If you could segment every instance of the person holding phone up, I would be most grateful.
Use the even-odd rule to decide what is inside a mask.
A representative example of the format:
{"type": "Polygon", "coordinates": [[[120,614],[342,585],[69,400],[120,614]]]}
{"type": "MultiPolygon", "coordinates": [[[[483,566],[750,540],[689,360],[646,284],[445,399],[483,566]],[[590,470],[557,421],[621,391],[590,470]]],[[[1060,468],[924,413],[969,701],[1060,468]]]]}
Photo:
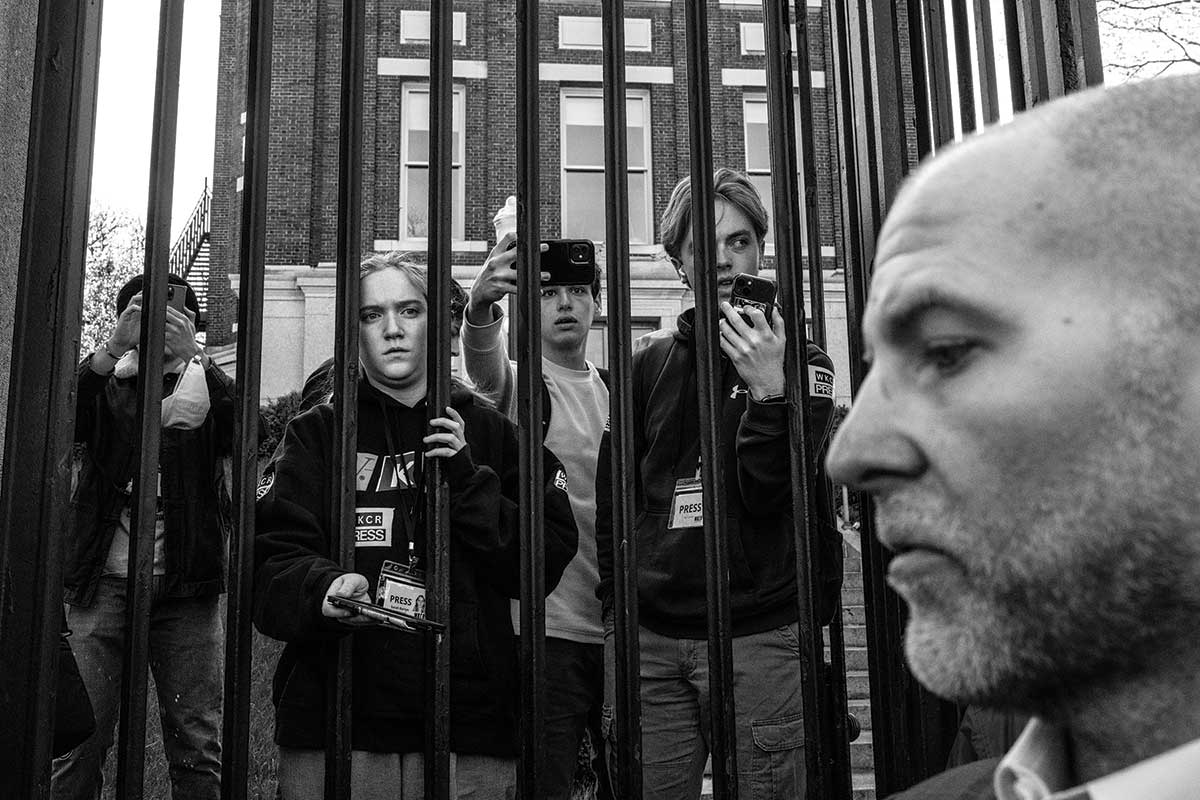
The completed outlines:
{"type": "MultiPolygon", "coordinates": [[[[331,485],[338,460],[333,406],[323,402],[294,418],[258,489],[254,616],[259,631],[287,643],[276,669],[274,687],[280,787],[284,800],[322,799],[327,724],[326,697],[340,639],[353,637],[352,786],[355,800],[415,800],[422,797],[426,686],[423,642],[418,634],[381,626],[368,617],[330,602],[332,598],[346,598],[414,616],[423,614],[427,545],[432,523],[425,515],[425,471],[429,459],[441,459],[449,489],[450,577],[449,625],[451,640],[450,729],[453,797],[502,800],[514,797],[517,731],[518,662],[507,605],[520,589],[518,448],[514,426],[478,395],[454,382],[448,408],[428,411],[427,346],[430,315],[449,312],[427,307],[427,271],[399,253],[369,257],[361,266],[359,326],[362,376],[358,386],[355,488],[354,572],[341,567],[336,559],[339,508],[332,504],[331,485]]],[[[562,466],[547,452],[542,480],[545,492],[545,586],[551,591],[576,551],[577,537],[562,466]]]]}
{"type": "MultiPolygon", "coordinates": [[[[195,342],[195,323],[199,308],[193,289],[179,276],[169,275],[164,341],[162,432],[159,457],[158,501],[154,524],[153,588],[149,629],[150,665],[158,692],[165,753],[169,764],[173,798],[218,798],[220,794],[223,629],[218,598],[225,589],[225,558],[232,517],[222,460],[232,449],[235,384],[195,342]]],[[[128,559],[132,530],[131,505],[137,501],[134,472],[141,458],[137,418],[143,278],[138,274],[117,292],[115,327],[107,340],[79,363],[74,438],[82,447],[82,461],[73,501],[63,580],[71,645],[96,715],[95,733],[53,765],[52,796],[58,800],[99,797],[103,766],[117,718],[125,644],[128,559]]]]}
{"type": "MultiPolygon", "coordinates": [[[[608,373],[586,359],[589,332],[600,303],[600,283],[592,242],[585,240],[558,240],[542,243],[541,329],[543,393],[543,438],[545,446],[559,458],[567,472],[570,500],[579,529],[579,548],[556,590],[546,599],[546,757],[542,783],[548,800],[569,800],[581,744],[587,732],[597,752],[602,750],[600,727],[603,693],[603,639],[600,605],[594,593],[599,579],[594,532],[596,459],[609,407],[608,373]]],[[[463,332],[464,366],[478,389],[495,399],[498,407],[516,421],[516,363],[509,360],[502,328],[504,315],[499,301],[517,291],[515,233],[502,235],[472,284],[463,332]]],[[[603,756],[597,756],[594,768],[597,775],[597,800],[607,800],[610,796],[603,756]]],[[[514,628],[519,628],[519,605],[512,604],[514,628]]]]}
{"type": "MultiPolygon", "coordinates": [[[[698,407],[694,308],[681,313],[675,330],[660,330],[639,339],[632,359],[637,552],[644,798],[699,798],[708,751],[707,718],[709,704],[704,522],[706,513],[700,477],[700,425],[718,425],[723,444],[732,610],[738,792],[744,799],[804,797],[803,730],[799,656],[797,590],[786,399],[795,389],[784,384],[785,325],[781,316],[748,303],[740,312],[731,305],[737,277],[758,274],[769,217],[747,176],[723,167],[714,174],[717,291],[721,353],[717,419],[702,418],[698,407]]],[[[612,734],[614,661],[611,631],[613,586],[610,442],[606,432],[598,461],[596,529],[600,571],[598,595],[604,605],[606,625],[606,729],[612,734]]],[[[695,287],[691,179],[685,178],[675,186],[661,221],[663,243],[685,286],[695,287]]],[[[811,391],[809,412],[817,438],[810,447],[815,466],[833,411],[832,363],[826,354],[809,342],[807,354],[811,391]]]]}

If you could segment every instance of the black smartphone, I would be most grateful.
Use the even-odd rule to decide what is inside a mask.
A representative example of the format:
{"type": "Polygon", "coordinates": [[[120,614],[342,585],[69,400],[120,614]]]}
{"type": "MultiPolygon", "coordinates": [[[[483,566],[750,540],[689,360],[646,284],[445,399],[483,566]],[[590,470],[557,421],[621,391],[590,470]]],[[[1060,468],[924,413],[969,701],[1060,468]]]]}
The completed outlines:
{"type": "MultiPolygon", "coordinates": [[[[540,243],[546,248],[541,254],[540,264],[542,273],[547,273],[551,276],[542,282],[545,285],[561,285],[592,284],[596,276],[595,247],[591,240],[583,239],[558,239],[556,240],[544,240],[540,243]]],[[[517,244],[515,240],[506,249],[513,250],[517,244]]]]}
{"type": "Polygon", "coordinates": [[[398,612],[374,604],[336,596],[328,597],[328,602],[333,606],[355,611],[368,618],[387,626],[406,631],[422,630],[442,635],[446,629],[444,624],[398,612]]]}
{"type": "MultiPolygon", "coordinates": [[[[758,308],[763,312],[769,324],[771,320],[777,291],[776,285],[773,281],[763,278],[746,274],[739,274],[734,279],[731,294],[730,304],[736,309],[749,306],[758,308]]],[[[743,312],[742,317],[749,323],[750,317],[743,312]]]]}
{"type": "Polygon", "coordinates": [[[168,305],[183,313],[184,311],[186,295],[186,288],[175,284],[168,284],[167,289],[167,299],[168,305]]]}

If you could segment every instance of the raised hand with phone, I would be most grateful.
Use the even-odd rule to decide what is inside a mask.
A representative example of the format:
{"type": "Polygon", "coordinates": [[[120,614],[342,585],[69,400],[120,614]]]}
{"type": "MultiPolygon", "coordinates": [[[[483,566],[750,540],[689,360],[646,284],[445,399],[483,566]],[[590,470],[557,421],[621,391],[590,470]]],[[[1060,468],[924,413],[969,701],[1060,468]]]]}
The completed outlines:
{"type": "Polygon", "coordinates": [[[786,385],[783,367],[783,360],[786,348],[786,334],[781,314],[773,314],[776,286],[771,280],[748,274],[739,274],[734,278],[729,301],[722,301],[719,306],[722,317],[719,321],[720,343],[722,351],[731,361],[745,382],[752,398],[758,400],[784,397],[786,385]]]}
{"type": "MultiPolygon", "coordinates": [[[[208,357],[196,341],[197,304],[193,293],[190,297],[193,308],[188,307],[190,287],[169,281],[167,288],[167,307],[165,311],[164,344],[164,359],[169,362],[177,360],[186,361],[199,354],[207,368],[208,357]]],[[[127,352],[137,347],[140,341],[141,329],[141,315],[144,302],[140,280],[134,292],[125,297],[118,297],[118,305],[123,306],[113,332],[97,354],[114,362],[127,352]]]]}

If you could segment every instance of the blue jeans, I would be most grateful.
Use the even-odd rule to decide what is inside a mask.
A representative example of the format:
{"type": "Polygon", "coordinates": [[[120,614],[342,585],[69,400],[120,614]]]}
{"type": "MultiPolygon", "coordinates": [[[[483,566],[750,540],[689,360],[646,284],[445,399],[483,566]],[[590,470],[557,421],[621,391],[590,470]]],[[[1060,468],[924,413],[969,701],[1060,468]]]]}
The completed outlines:
{"type": "MultiPolygon", "coordinates": [[[[800,676],[798,626],[794,624],[733,639],[733,672],[738,794],[744,800],[767,800],[802,797],[805,790],[803,713],[800,676]]],[[[693,800],[700,797],[705,763],[709,755],[710,700],[707,640],[672,639],[642,627],[639,631],[640,659],[643,783],[643,800],[693,800]]],[[[614,707],[615,644],[612,632],[606,628],[605,646],[606,686],[604,722],[614,794],[621,795],[616,783],[614,707]]]]}
{"type": "MultiPolygon", "coordinates": [[[[424,753],[380,753],[356,750],[351,752],[351,789],[354,800],[423,800],[425,796],[423,780],[424,753]]],[[[516,792],[516,760],[481,755],[451,754],[451,797],[457,800],[514,800],[516,792]]],[[[325,751],[281,747],[278,772],[280,800],[324,800],[325,751]]]]}
{"type": "Polygon", "coordinates": [[[604,762],[600,723],[604,681],[603,648],[602,644],[587,644],[548,636],[545,645],[546,660],[545,725],[546,754],[543,781],[547,800],[570,800],[580,746],[585,730],[589,732],[598,756],[593,763],[597,781],[597,800],[607,800],[611,797],[604,762]]]}
{"type": "MultiPolygon", "coordinates": [[[[222,708],[224,635],[218,597],[172,598],[161,596],[161,577],[154,578],[149,635],[149,664],[157,690],[164,748],[168,763],[174,800],[218,800],[220,795],[221,751],[220,734],[222,708]]],[[[52,797],[56,800],[95,800],[100,794],[104,761],[113,739],[113,729],[118,717],[123,655],[125,651],[126,580],[122,577],[102,577],[93,606],[68,608],[71,645],[96,714],[96,733],[68,754],[53,763],[52,797]]]]}

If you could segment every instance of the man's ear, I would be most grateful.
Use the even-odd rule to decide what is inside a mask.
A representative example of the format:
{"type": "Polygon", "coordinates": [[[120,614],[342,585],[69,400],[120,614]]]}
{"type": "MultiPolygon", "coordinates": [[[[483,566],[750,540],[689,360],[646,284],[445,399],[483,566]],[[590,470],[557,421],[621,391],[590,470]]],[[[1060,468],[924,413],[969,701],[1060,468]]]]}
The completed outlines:
{"type": "Polygon", "coordinates": [[[686,288],[690,289],[692,288],[689,283],[681,260],[672,256],[668,256],[669,259],[674,267],[681,282],[686,288]]]}

